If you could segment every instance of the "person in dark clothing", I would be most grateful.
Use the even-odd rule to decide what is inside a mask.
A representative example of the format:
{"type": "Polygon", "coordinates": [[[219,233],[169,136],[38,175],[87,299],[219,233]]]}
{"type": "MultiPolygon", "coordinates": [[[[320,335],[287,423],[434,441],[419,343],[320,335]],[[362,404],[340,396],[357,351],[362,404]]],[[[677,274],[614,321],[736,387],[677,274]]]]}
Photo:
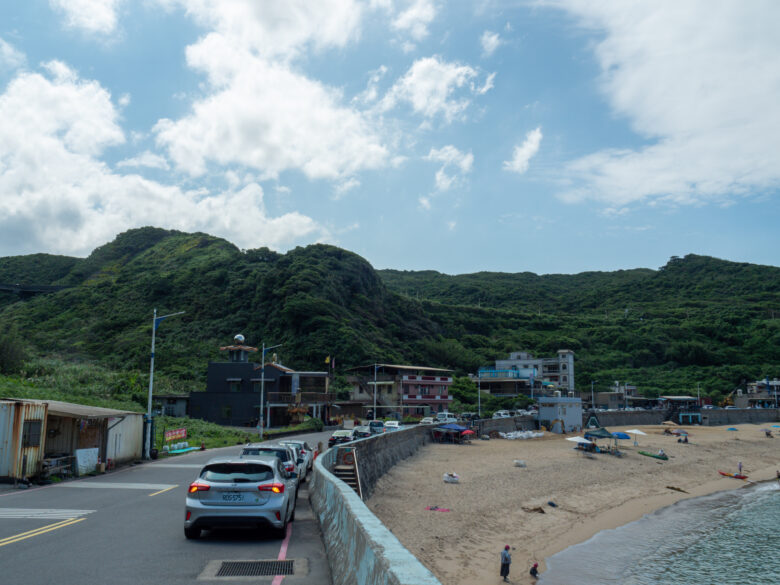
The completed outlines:
{"type": "Polygon", "coordinates": [[[537,578],[538,578],[539,573],[538,572],[538,563],[534,563],[529,572],[532,577],[537,578]]]}
{"type": "Polygon", "coordinates": [[[501,553],[501,562],[500,575],[506,583],[509,581],[508,578],[510,567],[511,561],[510,546],[506,545],[504,550],[501,553]]]}

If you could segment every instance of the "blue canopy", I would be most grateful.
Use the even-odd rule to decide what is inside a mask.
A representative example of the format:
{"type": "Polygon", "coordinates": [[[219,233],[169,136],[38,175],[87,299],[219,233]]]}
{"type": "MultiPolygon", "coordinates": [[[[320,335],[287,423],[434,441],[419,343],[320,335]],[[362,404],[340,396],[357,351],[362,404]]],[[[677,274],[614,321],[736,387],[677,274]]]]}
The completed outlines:
{"type": "Polygon", "coordinates": [[[468,428],[454,423],[450,423],[448,424],[442,425],[436,428],[441,429],[452,430],[460,432],[467,430],[468,430],[468,428]]]}
{"type": "Polygon", "coordinates": [[[623,432],[612,432],[612,436],[617,439],[629,440],[631,437],[627,434],[623,432]]]}
{"type": "Polygon", "coordinates": [[[738,431],[738,429],[733,427],[730,427],[726,429],[729,431],[738,431]]]}

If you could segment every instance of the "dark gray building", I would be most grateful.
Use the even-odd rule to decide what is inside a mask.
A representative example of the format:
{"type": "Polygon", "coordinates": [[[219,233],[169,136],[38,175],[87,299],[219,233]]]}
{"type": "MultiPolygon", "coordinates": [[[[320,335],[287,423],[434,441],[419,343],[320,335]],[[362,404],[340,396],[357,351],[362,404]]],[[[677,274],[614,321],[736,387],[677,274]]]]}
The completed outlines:
{"type": "Polygon", "coordinates": [[[265,427],[282,426],[301,420],[305,414],[325,420],[329,417],[329,409],[333,397],[328,393],[329,381],[327,372],[298,372],[273,361],[263,365],[249,361],[249,355],[258,352],[257,348],[243,345],[243,336],[236,336],[237,344],[219,348],[228,352],[229,361],[208,363],[206,392],[191,392],[190,397],[190,413],[192,417],[232,426],[257,426],[261,413],[265,427]]]}

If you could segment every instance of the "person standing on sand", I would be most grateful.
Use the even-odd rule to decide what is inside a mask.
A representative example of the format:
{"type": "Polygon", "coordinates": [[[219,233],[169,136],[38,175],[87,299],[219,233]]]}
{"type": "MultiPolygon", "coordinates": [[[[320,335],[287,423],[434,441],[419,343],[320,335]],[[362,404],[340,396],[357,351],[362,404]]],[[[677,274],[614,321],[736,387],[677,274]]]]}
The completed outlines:
{"type": "Polygon", "coordinates": [[[500,575],[505,582],[509,582],[508,578],[510,567],[511,561],[510,546],[506,545],[504,549],[501,553],[501,562],[500,575]]]}
{"type": "Polygon", "coordinates": [[[738,473],[741,474],[742,474],[742,471],[743,465],[741,461],[739,461],[738,464],[738,473]]]}

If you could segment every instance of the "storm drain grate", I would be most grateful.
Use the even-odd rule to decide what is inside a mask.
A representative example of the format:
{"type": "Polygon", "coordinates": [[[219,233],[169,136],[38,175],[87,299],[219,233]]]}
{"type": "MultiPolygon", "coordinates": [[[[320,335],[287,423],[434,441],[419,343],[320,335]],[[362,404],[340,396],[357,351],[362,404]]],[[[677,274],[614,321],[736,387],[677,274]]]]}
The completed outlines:
{"type": "Polygon", "coordinates": [[[293,575],[294,571],[293,560],[284,560],[282,561],[223,561],[221,566],[216,574],[216,577],[247,577],[262,576],[293,575]]]}

